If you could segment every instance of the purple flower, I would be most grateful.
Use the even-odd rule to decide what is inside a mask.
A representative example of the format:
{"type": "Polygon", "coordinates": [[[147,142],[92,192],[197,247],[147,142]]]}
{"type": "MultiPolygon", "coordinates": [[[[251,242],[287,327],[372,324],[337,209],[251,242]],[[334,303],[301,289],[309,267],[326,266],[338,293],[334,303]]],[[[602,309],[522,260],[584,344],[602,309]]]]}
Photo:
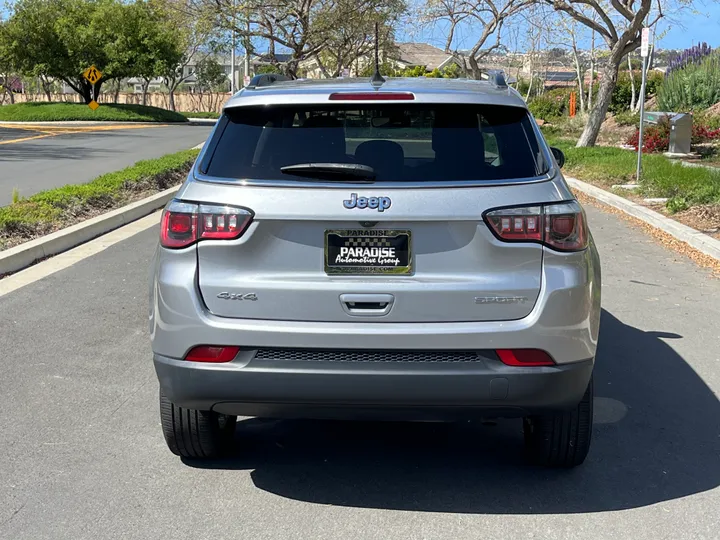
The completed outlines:
{"type": "Polygon", "coordinates": [[[704,42],[683,51],[670,61],[665,76],[669,77],[672,73],[680,70],[691,64],[697,64],[712,53],[712,48],[706,43],[704,42]]]}

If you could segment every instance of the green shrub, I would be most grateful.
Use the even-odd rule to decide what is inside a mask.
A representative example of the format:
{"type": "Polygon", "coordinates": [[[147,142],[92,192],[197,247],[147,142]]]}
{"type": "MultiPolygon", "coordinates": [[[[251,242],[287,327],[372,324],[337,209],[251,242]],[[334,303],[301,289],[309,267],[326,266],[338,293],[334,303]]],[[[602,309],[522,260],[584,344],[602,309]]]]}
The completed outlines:
{"type": "Polygon", "coordinates": [[[13,235],[17,235],[28,238],[48,229],[51,225],[61,224],[68,220],[73,220],[90,210],[110,208],[127,199],[128,192],[150,189],[163,190],[178,182],[177,175],[188,167],[197,156],[199,150],[185,150],[156,159],[137,162],[136,164],[123,170],[103,175],[86,184],[68,185],[39,193],[0,208],[0,238],[13,235]]]}
{"type": "Polygon", "coordinates": [[[220,113],[215,112],[200,111],[202,112],[182,112],[178,113],[181,114],[187,118],[199,118],[216,119],[220,117],[220,113]]]}
{"type": "Polygon", "coordinates": [[[0,106],[0,121],[25,121],[32,122],[55,121],[84,121],[88,120],[105,121],[160,122],[186,122],[187,118],[178,113],[159,108],[139,105],[125,104],[103,104],[93,112],[86,104],[72,103],[27,102],[0,106]]]}
{"type": "Polygon", "coordinates": [[[666,202],[666,207],[670,213],[676,213],[688,209],[689,207],[687,200],[683,197],[672,197],[666,202]]]}
{"type": "Polygon", "coordinates": [[[714,130],[720,129],[720,116],[716,115],[709,114],[703,111],[693,113],[693,126],[704,126],[709,129],[714,130]]]}
{"type": "MultiPolygon", "coordinates": [[[[612,93],[609,111],[616,115],[629,110],[632,100],[632,85],[629,72],[623,71],[618,74],[618,80],[615,88],[612,93]]],[[[662,73],[656,72],[651,72],[647,75],[645,97],[646,100],[655,95],[664,78],[662,73]]],[[[635,98],[639,99],[642,78],[642,74],[639,70],[634,72],[635,90],[635,98]]]]}
{"type": "Polygon", "coordinates": [[[554,119],[562,116],[566,113],[568,104],[566,98],[562,95],[549,92],[532,99],[528,104],[528,108],[535,118],[541,119],[546,121],[554,119]]]}
{"type": "Polygon", "coordinates": [[[720,56],[717,52],[705,58],[699,63],[691,63],[681,69],[675,70],[669,74],[660,87],[657,95],[660,110],[683,112],[708,108],[720,101],[720,56]]]}
{"type": "Polygon", "coordinates": [[[282,71],[279,66],[268,64],[266,65],[263,65],[258,67],[255,71],[255,75],[268,74],[282,74],[282,71]]]}
{"type": "MultiPolygon", "coordinates": [[[[720,174],[717,170],[701,167],[686,167],[659,154],[643,155],[643,174],[641,182],[641,190],[644,195],[652,197],[663,197],[674,200],[667,209],[678,212],[686,207],[702,204],[720,204],[720,174]]],[[[557,146],[565,153],[566,159],[565,170],[572,176],[606,186],[623,183],[633,180],[635,176],[637,157],[635,153],[619,148],[601,146],[577,148],[570,142],[559,139],[549,138],[548,142],[553,146],[557,146]]]]}
{"type": "Polygon", "coordinates": [[[614,115],[615,122],[619,125],[624,126],[639,126],[639,113],[633,113],[629,111],[624,111],[614,115]]]}

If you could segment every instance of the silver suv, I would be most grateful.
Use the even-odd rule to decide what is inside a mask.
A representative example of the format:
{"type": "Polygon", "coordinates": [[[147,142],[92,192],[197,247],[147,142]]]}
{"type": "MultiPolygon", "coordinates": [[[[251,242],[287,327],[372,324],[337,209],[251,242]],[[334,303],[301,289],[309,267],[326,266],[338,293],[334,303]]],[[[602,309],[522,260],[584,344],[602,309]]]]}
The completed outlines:
{"type": "Polygon", "coordinates": [[[226,453],[233,444],[236,416],[414,420],[449,420],[495,417],[523,418],[527,455],[543,465],[570,467],[584,462],[592,434],[593,366],[600,320],[600,263],[583,211],[561,176],[562,153],[548,148],[522,98],[496,73],[486,81],[420,79],[291,81],[275,76],[260,76],[230,100],[182,188],[164,210],[151,280],[150,323],[155,368],[159,377],[162,428],[171,451],[186,458],[208,458],[226,453]]]}

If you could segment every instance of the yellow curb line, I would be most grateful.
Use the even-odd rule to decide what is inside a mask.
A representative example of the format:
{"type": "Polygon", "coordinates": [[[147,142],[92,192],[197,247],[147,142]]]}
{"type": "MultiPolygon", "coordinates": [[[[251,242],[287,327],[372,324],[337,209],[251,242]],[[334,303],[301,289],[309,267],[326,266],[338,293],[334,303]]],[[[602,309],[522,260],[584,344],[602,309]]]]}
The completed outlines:
{"type": "Polygon", "coordinates": [[[166,125],[134,125],[130,126],[126,125],[116,126],[88,126],[84,127],[80,126],[75,127],[69,126],[60,126],[56,127],[52,126],[26,125],[22,126],[4,124],[0,123],[0,128],[13,129],[17,129],[42,133],[42,135],[27,137],[5,141],[0,141],[0,145],[10,144],[23,142],[31,140],[55,136],[64,134],[87,133],[97,131],[109,131],[133,129],[145,129],[167,127],[166,125]]]}

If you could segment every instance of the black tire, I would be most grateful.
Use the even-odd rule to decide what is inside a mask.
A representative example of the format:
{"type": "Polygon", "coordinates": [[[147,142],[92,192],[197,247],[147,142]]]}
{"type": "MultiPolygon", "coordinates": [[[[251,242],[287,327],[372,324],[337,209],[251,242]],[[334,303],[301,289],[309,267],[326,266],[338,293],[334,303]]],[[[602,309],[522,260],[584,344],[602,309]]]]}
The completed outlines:
{"type": "Polygon", "coordinates": [[[160,395],[160,414],[163,433],[169,449],[175,454],[184,458],[197,459],[217,458],[229,454],[232,449],[235,428],[237,417],[224,415],[209,411],[202,411],[180,407],[172,403],[161,390],[160,395]]]}
{"type": "Polygon", "coordinates": [[[590,447],[593,424],[593,382],[591,378],[583,398],[575,408],[568,410],[544,415],[525,417],[524,424],[525,447],[530,460],[536,464],[550,467],[571,468],[583,463],[588,453],[590,447]]]}

